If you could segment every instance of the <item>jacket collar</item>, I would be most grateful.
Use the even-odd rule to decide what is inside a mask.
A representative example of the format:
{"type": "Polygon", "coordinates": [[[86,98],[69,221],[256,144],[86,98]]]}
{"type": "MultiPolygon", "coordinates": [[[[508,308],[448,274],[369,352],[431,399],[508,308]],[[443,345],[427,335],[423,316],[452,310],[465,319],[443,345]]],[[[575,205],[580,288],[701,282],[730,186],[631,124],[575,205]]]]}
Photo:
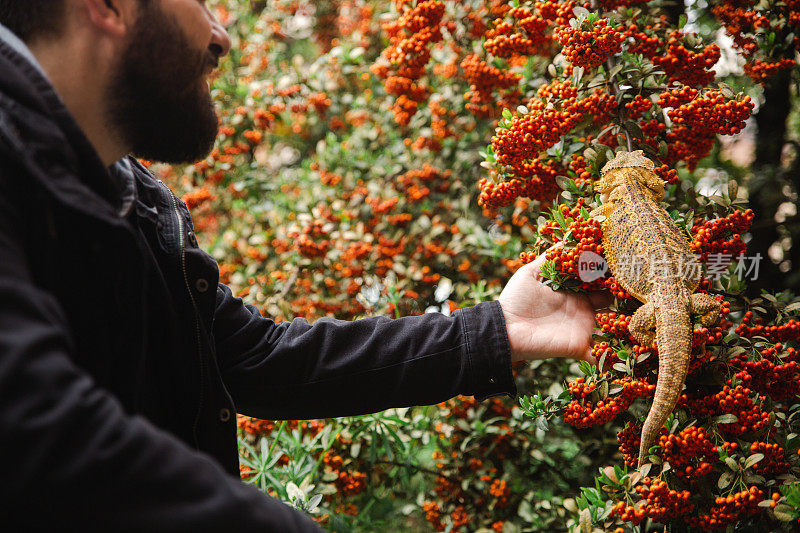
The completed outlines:
{"type": "Polygon", "coordinates": [[[46,77],[46,74],[34,55],[24,42],[9,29],[0,22],[0,41],[2,41],[9,45],[12,49],[27,60],[40,71],[40,73],[46,77]]]}
{"type": "Polygon", "coordinates": [[[30,61],[7,41],[0,40],[0,111],[0,144],[46,188],[61,202],[89,215],[108,220],[118,221],[129,212],[134,198],[133,173],[127,160],[115,164],[110,170],[104,166],[97,153],[39,66],[30,61]]]}

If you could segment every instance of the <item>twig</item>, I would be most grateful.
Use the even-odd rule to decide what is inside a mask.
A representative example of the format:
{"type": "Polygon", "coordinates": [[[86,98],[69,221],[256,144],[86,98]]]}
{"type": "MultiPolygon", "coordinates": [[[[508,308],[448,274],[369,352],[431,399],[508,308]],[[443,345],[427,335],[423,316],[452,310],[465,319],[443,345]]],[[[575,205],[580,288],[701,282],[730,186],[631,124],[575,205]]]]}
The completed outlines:
{"type": "Polygon", "coordinates": [[[377,460],[372,463],[377,464],[384,464],[401,467],[408,468],[412,468],[420,472],[432,475],[439,476],[446,479],[450,482],[460,484],[461,480],[456,479],[451,476],[429,469],[413,464],[409,464],[386,460],[377,460]]]}
{"type": "MultiPolygon", "coordinates": [[[[625,115],[624,106],[620,107],[621,101],[618,101],[618,113],[617,117],[619,121],[620,128],[624,133],[626,140],[627,148],[630,153],[632,150],[632,142],[630,134],[624,126],[625,115]]],[[[613,78],[610,81],[613,93],[616,99],[619,99],[621,92],[618,85],[613,78]]],[[[613,71],[615,64],[610,56],[606,61],[605,65],[608,70],[609,74],[613,71]]]]}
{"type": "Polygon", "coordinates": [[[272,304],[276,304],[284,299],[291,290],[293,286],[299,277],[300,268],[301,267],[297,266],[290,275],[290,276],[286,283],[279,293],[268,298],[267,303],[272,304]]]}

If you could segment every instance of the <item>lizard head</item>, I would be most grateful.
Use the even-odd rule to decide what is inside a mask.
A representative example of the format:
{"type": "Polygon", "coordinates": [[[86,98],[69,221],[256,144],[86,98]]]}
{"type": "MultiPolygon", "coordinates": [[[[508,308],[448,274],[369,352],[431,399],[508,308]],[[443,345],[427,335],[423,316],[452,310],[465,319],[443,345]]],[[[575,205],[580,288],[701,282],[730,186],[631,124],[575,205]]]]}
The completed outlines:
{"type": "Polygon", "coordinates": [[[606,163],[601,171],[601,179],[594,184],[594,190],[601,193],[601,200],[605,202],[617,187],[632,179],[644,186],[645,190],[650,194],[656,202],[660,201],[664,194],[664,183],[654,172],[655,165],[650,159],[643,155],[641,149],[633,152],[619,152],[614,159],[606,163]]]}

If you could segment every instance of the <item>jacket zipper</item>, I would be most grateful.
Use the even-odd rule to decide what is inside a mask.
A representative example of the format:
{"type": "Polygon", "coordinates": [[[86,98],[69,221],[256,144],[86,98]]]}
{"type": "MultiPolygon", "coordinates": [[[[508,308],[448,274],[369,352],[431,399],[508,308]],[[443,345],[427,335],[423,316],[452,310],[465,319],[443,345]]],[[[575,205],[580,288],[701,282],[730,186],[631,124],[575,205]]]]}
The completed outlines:
{"type": "Polygon", "coordinates": [[[167,189],[172,199],[174,212],[178,221],[179,229],[179,243],[181,267],[185,283],[194,311],[194,320],[196,331],[196,337],[199,361],[200,361],[200,392],[198,406],[192,429],[192,433],[196,447],[199,451],[199,443],[197,434],[197,430],[204,402],[205,362],[202,354],[201,345],[201,336],[199,318],[199,309],[192,291],[188,276],[186,265],[184,223],[179,211],[177,201],[175,196],[163,182],[159,179],[159,183],[167,189]]]}

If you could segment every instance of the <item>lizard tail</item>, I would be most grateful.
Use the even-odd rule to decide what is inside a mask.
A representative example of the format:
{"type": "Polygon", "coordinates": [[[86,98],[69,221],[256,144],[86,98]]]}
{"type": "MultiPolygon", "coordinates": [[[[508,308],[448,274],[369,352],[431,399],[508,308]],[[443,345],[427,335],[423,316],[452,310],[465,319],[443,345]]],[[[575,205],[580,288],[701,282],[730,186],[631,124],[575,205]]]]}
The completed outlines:
{"type": "Polygon", "coordinates": [[[657,305],[656,318],[656,339],[658,348],[659,368],[657,382],[653,402],[644,424],[641,437],[638,465],[640,468],[647,457],[649,448],[656,444],[659,432],[674,408],[681,393],[688,369],[691,353],[691,339],[692,331],[688,303],[676,307],[674,300],[670,305],[657,305]],[[658,312],[658,308],[670,310],[666,313],[658,312]]]}

